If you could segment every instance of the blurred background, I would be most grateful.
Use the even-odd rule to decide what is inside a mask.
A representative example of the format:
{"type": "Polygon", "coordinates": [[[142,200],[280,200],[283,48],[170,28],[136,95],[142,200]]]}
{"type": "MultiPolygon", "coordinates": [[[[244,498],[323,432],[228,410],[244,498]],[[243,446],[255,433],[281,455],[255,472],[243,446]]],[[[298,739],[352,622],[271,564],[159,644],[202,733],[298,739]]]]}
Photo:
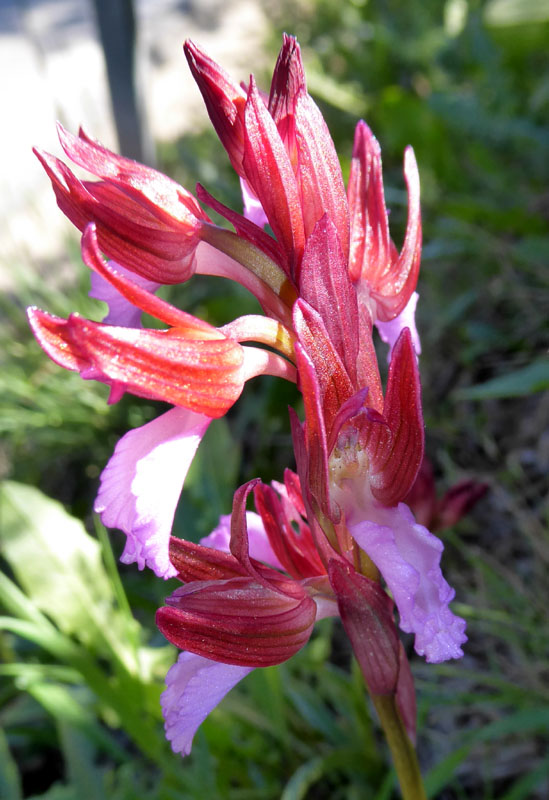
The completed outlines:
{"type": "MultiPolygon", "coordinates": [[[[33,144],[60,155],[53,126],[56,118],[75,132],[80,124],[111,148],[155,165],[192,190],[197,180],[235,210],[241,207],[238,182],[211,129],[180,47],[190,35],[240,81],[252,71],[266,89],[284,29],[300,39],[311,93],[323,109],[347,176],[356,119],[365,118],[381,143],[392,236],[400,247],[407,214],[401,159],[406,144],[414,145],[421,175],[424,240],[418,316],[427,446],[439,497],[462,480],[482,481],[489,489],[464,519],[443,531],[445,574],[456,590],[455,611],[468,619],[469,640],[463,660],[433,667],[412,656],[419,701],[419,754],[430,798],[519,800],[549,796],[549,553],[547,481],[549,462],[549,268],[549,2],[545,0],[144,0],[27,0],[0,0],[0,159],[0,541],[3,572],[0,578],[0,797],[60,800],[219,798],[234,800],[397,798],[391,766],[354,662],[336,624],[324,620],[306,649],[286,665],[252,673],[201,727],[189,760],[172,755],[164,740],[158,699],[175,652],[154,629],[154,613],[173,586],[118,562],[124,536],[104,531],[90,515],[99,475],[120,435],[157,415],[162,406],[128,397],[108,408],[106,388],[55,367],[40,350],[27,330],[24,307],[32,303],[64,316],[74,310],[99,320],[105,307],[87,297],[90,279],[81,263],[77,236],[56,206],[48,182],[30,151],[33,144]]],[[[194,539],[207,534],[230,508],[234,487],[251,477],[279,480],[292,455],[286,406],[300,406],[292,387],[270,379],[252,382],[228,417],[212,425],[189,475],[176,519],[176,534],[194,539]]],[[[257,308],[244,291],[221,280],[196,277],[186,285],[162,290],[172,302],[217,325],[257,308]]]]}

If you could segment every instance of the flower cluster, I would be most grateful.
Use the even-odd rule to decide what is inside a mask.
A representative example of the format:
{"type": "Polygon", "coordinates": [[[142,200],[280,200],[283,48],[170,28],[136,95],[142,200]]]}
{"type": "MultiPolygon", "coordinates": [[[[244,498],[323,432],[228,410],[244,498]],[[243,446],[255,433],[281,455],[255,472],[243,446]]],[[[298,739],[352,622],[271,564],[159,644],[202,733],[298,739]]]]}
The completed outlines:
{"type": "Polygon", "coordinates": [[[433,663],[461,656],[465,623],[448,608],[454,593],[440,572],[442,543],[416,520],[404,501],[412,490],[423,459],[424,436],[417,359],[419,343],[414,321],[421,243],[418,170],[411,147],[405,151],[404,169],[409,201],[407,228],[400,253],[389,236],[379,145],[364,121],[357,124],[348,185],[345,189],[338,158],[323,117],[307,91],[299,45],[285,35],[268,96],[259,91],[252,77],[243,89],[191,41],[184,50],[216,131],[242,184],[244,215],[227,208],[199,185],[197,199],[224,217],[234,230],[215,225],[193,195],[160,173],[112,153],[81,131],[77,138],[60,128],[61,145],[70,160],[97,178],[82,182],[57,157],[36,152],[52,181],[59,207],[82,232],[82,257],[92,272],[92,295],[109,303],[109,314],[101,324],[73,315],[64,320],[32,307],[28,315],[38,342],[56,363],[109,386],[111,403],[127,392],[172,403],[173,409],[122,438],[103,473],[95,508],[106,525],[123,530],[127,539],[122,561],[150,567],[162,578],[177,577],[182,584],[157,613],[157,625],[166,637],[183,651],[169,673],[162,701],[167,734],[176,752],[189,753],[196,728],[223,696],[253,668],[282,663],[307,644],[316,619],[339,615],[372,695],[392,695],[411,738],[415,730],[415,702],[411,674],[395,623],[395,605],[401,630],[415,635],[415,651],[433,663]],[[235,403],[249,378],[268,373],[296,383],[304,399],[305,419],[290,415],[296,466],[270,487],[255,479],[235,492],[232,513],[200,545],[170,537],[174,513],[187,471],[207,426],[235,403]],[[196,273],[224,276],[245,286],[258,300],[264,314],[243,316],[217,329],[155,296],[158,286],[186,281],[196,273]],[[383,392],[373,341],[374,325],[390,349],[388,382],[383,392]],[[166,329],[150,330],[141,327],[141,311],[160,319],[166,329]],[[252,492],[257,512],[246,511],[246,500],[252,492]]]}

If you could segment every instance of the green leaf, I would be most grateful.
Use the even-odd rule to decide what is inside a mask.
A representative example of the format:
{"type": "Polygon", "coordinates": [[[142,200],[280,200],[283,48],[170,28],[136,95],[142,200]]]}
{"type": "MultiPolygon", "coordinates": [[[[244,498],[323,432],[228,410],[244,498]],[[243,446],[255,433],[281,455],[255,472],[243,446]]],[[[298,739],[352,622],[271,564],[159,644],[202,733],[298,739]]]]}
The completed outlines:
{"type": "Polygon", "coordinates": [[[346,748],[333,750],[326,755],[313,758],[301,765],[295,772],[287,783],[281,796],[281,800],[302,800],[309,795],[308,793],[312,786],[320,780],[325,775],[333,776],[334,771],[341,769],[354,769],[360,770],[365,765],[357,763],[356,753],[346,748]]]}
{"type": "Polygon", "coordinates": [[[128,631],[135,623],[119,613],[115,607],[113,590],[101,559],[101,548],[97,541],[87,534],[81,522],[68,514],[60,503],[49,498],[33,487],[6,480],[0,489],[0,503],[2,511],[2,547],[4,556],[10,565],[19,583],[36,607],[48,615],[63,633],[74,636],[87,645],[104,652],[106,642],[128,669],[135,670],[135,657],[128,645],[128,631]]]}
{"type": "Polygon", "coordinates": [[[523,368],[495,378],[489,381],[456,392],[456,396],[462,399],[477,400],[526,396],[549,389],[549,359],[535,362],[523,368]]]}
{"type": "Polygon", "coordinates": [[[6,800],[22,800],[22,793],[18,770],[9,748],[7,738],[0,727],[0,796],[6,800]]]}
{"type": "Polygon", "coordinates": [[[486,6],[484,12],[484,17],[487,24],[495,27],[522,24],[529,24],[543,22],[549,20],[549,0],[491,0],[486,6]]]}
{"type": "Polygon", "coordinates": [[[288,782],[281,797],[281,800],[302,800],[307,794],[309,790],[327,771],[328,766],[326,758],[317,757],[300,766],[298,770],[294,773],[288,782]]]}
{"type": "Polygon", "coordinates": [[[541,782],[549,776],[549,757],[542,761],[540,765],[518,779],[511,788],[500,800],[527,800],[533,796],[533,791],[541,782]]]}
{"type": "MultiPolygon", "coordinates": [[[[84,735],[88,741],[99,747],[116,759],[124,761],[127,755],[112,736],[104,728],[99,725],[95,716],[83,703],[74,690],[62,685],[45,682],[35,682],[28,685],[27,690],[56,720],[61,727],[61,733],[68,728],[84,735]]],[[[69,755],[71,759],[76,757],[76,749],[70,750],[69,755]]],[[[66,752],[69,742],[66,739],[64,748],[66,752]]],[[[75,762],[70,765],[70,772],[75,766],[75,762]]],[[[81,750],[83,745],[79,744],[81,750]]]]}
{"type": "Polygon", "coordinates": [[[523,709],[485,726],[471,735],[469,741],[457,749],[432,769],[425,778],[425,789],[429,798],[437,796],[439,791],[455,776],[457,768],[467,757],[474,746],[482,742],[495,742],[499,739],[510,735],[540,733],[545,733],[549,728],[549,707],[523,709]]]}

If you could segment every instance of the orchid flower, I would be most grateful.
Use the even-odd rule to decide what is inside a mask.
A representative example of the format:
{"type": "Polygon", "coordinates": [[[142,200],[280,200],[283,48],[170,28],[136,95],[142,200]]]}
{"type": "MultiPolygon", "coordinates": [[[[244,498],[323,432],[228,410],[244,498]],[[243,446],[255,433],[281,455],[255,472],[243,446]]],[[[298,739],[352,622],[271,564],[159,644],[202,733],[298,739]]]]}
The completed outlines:
{"type": "MultiPolygon", "coordinates": [[[[183,483],[199,443],[212,419],[222,416],[238,398],[246,380],[260,374],[273,374],[295,381],[295,369],[287,359],[273,352],[239,343],[249,338],[255,338],[287,355],[291,352],[291,339],[285,328],[272,318],[246,317],[232,322],[230,335],[161,300],[143,286],[144,279],[133,277],[112,262],[106,264],[99,253],[94,223],[89,223],[82,238],[82,252],[85,263],[124,303],[111,304],[108,316],[127,317],[127,307],[147,312],[170,327],[162,331],[142,329],[138,320],[134,327],[91,322],[74,313],[66,321],[32,307],[28,313],[31,326],[42,347],[55,362],[80,374],[82,378],[102,381],[110,387],[110,402],[118,401],[125,391],[143,397],[165,401],[174,405],[173,409],[140,428],[130,431],[118,442],[114,454],[101,476],[101,484],[95,507],[106,525],[122,529],[129,536],[121,559],[126,563],[137,562],[140,569],[148,565],[162,578],[176,575],[168,555],[168,543],[176,507],[183,483]]],[[[95,292],[105,300],[108,296],[104,287],[99,285],[95,292]]]]}
{"type": "Polygon", "coordinates": [[[93,293],[109,302],[108,324],[87,321],[73,314],[66,321],[31,308],[31,323],[39,343],[58,364],[109,385],[113,402],[124,392],[169,401],[175,408],[142,428],[125,434],[103,474],[96,507],[106,524],[121,528],[129,536],[123,558],[183,582],[157,614],[157,626],[183,653],[170,672],[162,702],[168,736],[176,752],[189,753],[195,729],[228,690],[253,668],[282,663],[306,644],[317,618],[339,614],[392,745],[413,765],[409,747],[414,731],[415,701],[411,674],[395,623],[395,608],[401,629],[414,635],[416,651],[432,663],[461,656],[465,623],[448,608],[454,593],[440,572],[442,543],[417,521],[405,503],[423,459],[424,437],[417,357],[420,347],[414,320],[421,246],[419,174],[412,148],[405,149],[404,174],[408,191],[408,222],[401,252],[390,239],[379,144],[364,121],[357,124],[347,190],[328,127],[308,91],[297,40],[285,35],[268,94],[260,93],[253,78],[243,88],[193,42],[185,43],[185,53],[211,119],[243,188],[244,215],[225,207],[200,185],[196,197],[160,173],[111,153],[82,131],[77,138],[60,128],[60,140],[67,157],[99,179],[81,182],[59,158],[36,151],[51,179],[59,207],[83,233],[83,260],[104,282],[93,293]],[[211,420],[224,414],[239,397],[248,378],[269,373],[297,383],[304,400],[305,420],[290,414],[297,473],[287,471],[283,483],[268,487],[255,480],[236,491],[232,513],[200,546],[169,537],[175,505],[197,445],[211,420]],[[189,280],[198,273],[224,276],[245,286],[258,300],[264,314],[241,317],[217,329],[155,297],[156,286],[189,280]],[[389,374],[384,392],[373,342],[374,325],[390,348],[389,374]],[[168,328],[153,332],[140,327],[139,309],[159,318],[168,328]],[[198,200],[225,218],[235,231],[213,224],[198,200]],[[246,512],[246,498],[253,489],[256,512],[246,512]]]}

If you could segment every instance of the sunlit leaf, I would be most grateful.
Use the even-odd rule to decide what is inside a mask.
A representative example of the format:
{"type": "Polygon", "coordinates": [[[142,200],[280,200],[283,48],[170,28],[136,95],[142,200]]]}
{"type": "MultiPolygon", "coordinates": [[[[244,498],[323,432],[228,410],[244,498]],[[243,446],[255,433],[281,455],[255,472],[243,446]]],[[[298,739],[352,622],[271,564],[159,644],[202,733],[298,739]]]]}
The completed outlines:
{"type": "Polygon", "coordinates": [[[505,398],[526,396],[549,389],[549,360],[537,361],[525,367],[497,377],[482,384],[459,390],[456,394],[460,399],[479,400],[494,398],[505,398]]]}
{"type": "Polygon", "coordinates": [[[507,26],[521,24],[529,24],[543,22],[549,20],[549,4],[548,0],[491,0],[486,5],[484,11],[484,18],[487,24],[493,26],[507,26]]]}
{"type": "Polygon", "coordinates": [[[18,581],[36,607],[48,615],[64,633],[75,636],[84,643],[102,649],[106,641],[124,662],[131,664],[132,658],[128,651],[127,638],[121,625],[121,617],[114,607],[114,594],[101,559],[100,547],[97,541],[87,534],[81,522],[68,514],[60,503],[48,498],[35,488],[6,480],[0,489],[0,502],[2,510],[2,543],[3,553],[18,581]]]}

